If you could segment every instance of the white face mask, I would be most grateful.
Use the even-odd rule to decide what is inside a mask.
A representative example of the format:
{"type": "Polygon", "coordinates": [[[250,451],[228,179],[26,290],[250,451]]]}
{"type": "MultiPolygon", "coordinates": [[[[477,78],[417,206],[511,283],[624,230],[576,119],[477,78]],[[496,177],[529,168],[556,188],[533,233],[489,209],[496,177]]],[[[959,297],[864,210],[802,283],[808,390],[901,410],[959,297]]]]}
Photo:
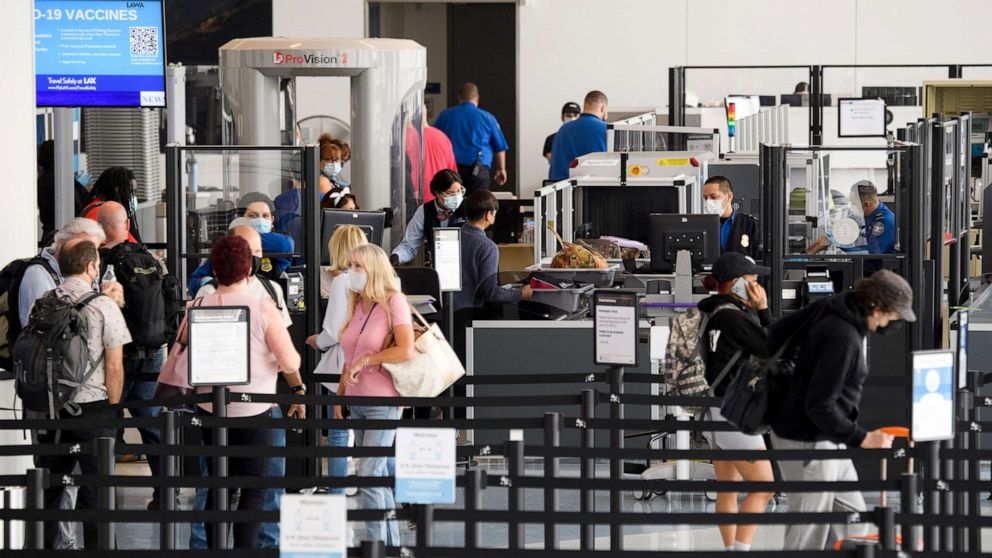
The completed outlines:
{"type": "Polygon", "coordinates": [[[725,210],[723,200],[715,199],[705,199],[704,202],[704,213],[711,215],[722,215],[725,210]]]}
{"type": "Polygon", "coordinates": [[[357,293],[362,293],[366,288],[368,281],[368,274],[364,271],[349,271],[347,280],[349,289],[357,293]]]}

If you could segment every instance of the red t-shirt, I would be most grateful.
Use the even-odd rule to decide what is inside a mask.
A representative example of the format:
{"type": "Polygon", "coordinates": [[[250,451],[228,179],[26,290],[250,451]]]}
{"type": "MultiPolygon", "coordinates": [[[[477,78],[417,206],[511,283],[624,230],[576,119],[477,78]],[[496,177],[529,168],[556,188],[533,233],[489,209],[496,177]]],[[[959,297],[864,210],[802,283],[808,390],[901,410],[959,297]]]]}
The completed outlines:
{"type": "Polygon", "coordinates": [[[423,182],[424,196],[423,203],[432,201],[435,197],[430,191],[429,184],[436,173],[442,170],[447,169],[457,172],[457,166],[451,142],[447,136],[439,129],[432,127],[427,127],[423,130],[424,138],[424,177],[423,182]]]}

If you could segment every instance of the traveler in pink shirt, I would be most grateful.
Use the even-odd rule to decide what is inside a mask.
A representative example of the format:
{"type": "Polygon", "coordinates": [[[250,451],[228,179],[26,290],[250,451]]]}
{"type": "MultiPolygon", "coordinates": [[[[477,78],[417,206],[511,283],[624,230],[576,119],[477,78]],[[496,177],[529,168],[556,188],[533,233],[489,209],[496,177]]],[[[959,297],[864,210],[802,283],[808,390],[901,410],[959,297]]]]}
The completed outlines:
{"type": "MultiPolygon", "coordinates": [[[[389,373],[381,364],[405,362],[414,356],[414,341],[411,312],[408,301],[398,288],[394,271],[385,252],[378,246],[369,244],[357,247],[349,253],[348,287],[349,291],[348,320],[342,329],[340,344],[344,351],[343,377],[338,389],[338,395],[366,397],[399,397],[389,373]]],[[[360,492],[360,510],[378,509],[387,510],[395,508],[392,491],[385,487],[361,487],[360,492]]],[[[401,413],[400,407],[388,404],[379,406],[349,406],[350,418],[360,420],[399,420],[401,413]]],[[[367,521],[367,540],[382,540],[389,546],[400,546],[401,542],[396,521],[367,521]]],[[[396,430],[366,430],[355,428],[355,447],[391,447],[396,430]]],[[[367,457],[360,460],[357,474],[362,477],[388,476],[388,457],[367,457]]],[[[340,408],[335,408],[335,418],[341,418],[340,408]]]]}
{"type": "MultiPolygon", "coordinates": [[[[252,252],[248,242],[240,236],[227,236],[216,242],[211,253],[211,262],[214,276],[218,285],[216,291],[200,298],[194,304],[206,306],[245,306],[249,308],[250,321],[251,371],[249,385],[230,387],[232,393],[253,393],[274,394],[280,370],[284,373],[292,391],[301,395],[306,394],[299,371],[301,357],[294,347],[280,312],[272,301],[249,293],[248,282],[253,266],[252,252]]],[[[272,447],[272,428],[228,428],[229,445],[272,447]]],[[[230,476],[269,476],[267,457],[231,457],[229,461],[230,476]]],[[[273,404],[230,402],[226,408],[229,417],[271,417],[273,404]]],[[[234,527],[235,548],[253,548],[260,528],[260,523],[238,523],[234,527]]],[[[242,488],[237,509],[258,511],[262,510],[266,488],[242,488]]],[[[290,405],[288,416],[305,418],[305,406],[301,404],[290,405]]],[[[207,428],[203,431],[205,444],[213,444],[214,429],[207,428]]],[[[211,403],[200,403],[200,413],[209,416],[214,409],[211,403]]],[[[213,529],[207,529],[207,547],[214,548],[213,529]]],[[[185,326],[181,328],[180,342],[188,343],[185,326]]],[[[208,496],[207,509],[213,509],[214,490],[208,496]]],[[[210,388],[197,388],[198,393],[207,392],[210,388]]]]}

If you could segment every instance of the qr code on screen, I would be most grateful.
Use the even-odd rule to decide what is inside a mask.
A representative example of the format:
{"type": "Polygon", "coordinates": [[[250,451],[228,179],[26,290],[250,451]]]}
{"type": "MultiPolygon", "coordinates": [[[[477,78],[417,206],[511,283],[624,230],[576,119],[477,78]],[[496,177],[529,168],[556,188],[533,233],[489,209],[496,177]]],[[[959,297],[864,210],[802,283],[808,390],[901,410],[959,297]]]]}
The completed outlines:
{"type": "Polygon", "coordinates": [[[154,27],[130,27],[130,51],[132,55],[157,55],[159,51],[158,28],[154,27]]]}

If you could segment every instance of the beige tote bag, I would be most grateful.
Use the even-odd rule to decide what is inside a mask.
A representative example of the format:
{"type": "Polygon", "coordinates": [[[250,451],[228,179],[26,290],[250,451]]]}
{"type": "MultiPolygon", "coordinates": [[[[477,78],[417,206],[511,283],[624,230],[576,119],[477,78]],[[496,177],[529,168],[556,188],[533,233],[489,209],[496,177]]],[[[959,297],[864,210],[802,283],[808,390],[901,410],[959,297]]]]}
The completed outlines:
{"type": "Polygon", "coordinates": [[[414,357],[406,362],[385,364],[382,366],[391,374],[396,391],[403,397],[435,397],[441,394],[466,374],[464,367],[436,324],[428,324],[421,314],[411,307],[412,314],[423,329],[415,328],[414,357]]]}

